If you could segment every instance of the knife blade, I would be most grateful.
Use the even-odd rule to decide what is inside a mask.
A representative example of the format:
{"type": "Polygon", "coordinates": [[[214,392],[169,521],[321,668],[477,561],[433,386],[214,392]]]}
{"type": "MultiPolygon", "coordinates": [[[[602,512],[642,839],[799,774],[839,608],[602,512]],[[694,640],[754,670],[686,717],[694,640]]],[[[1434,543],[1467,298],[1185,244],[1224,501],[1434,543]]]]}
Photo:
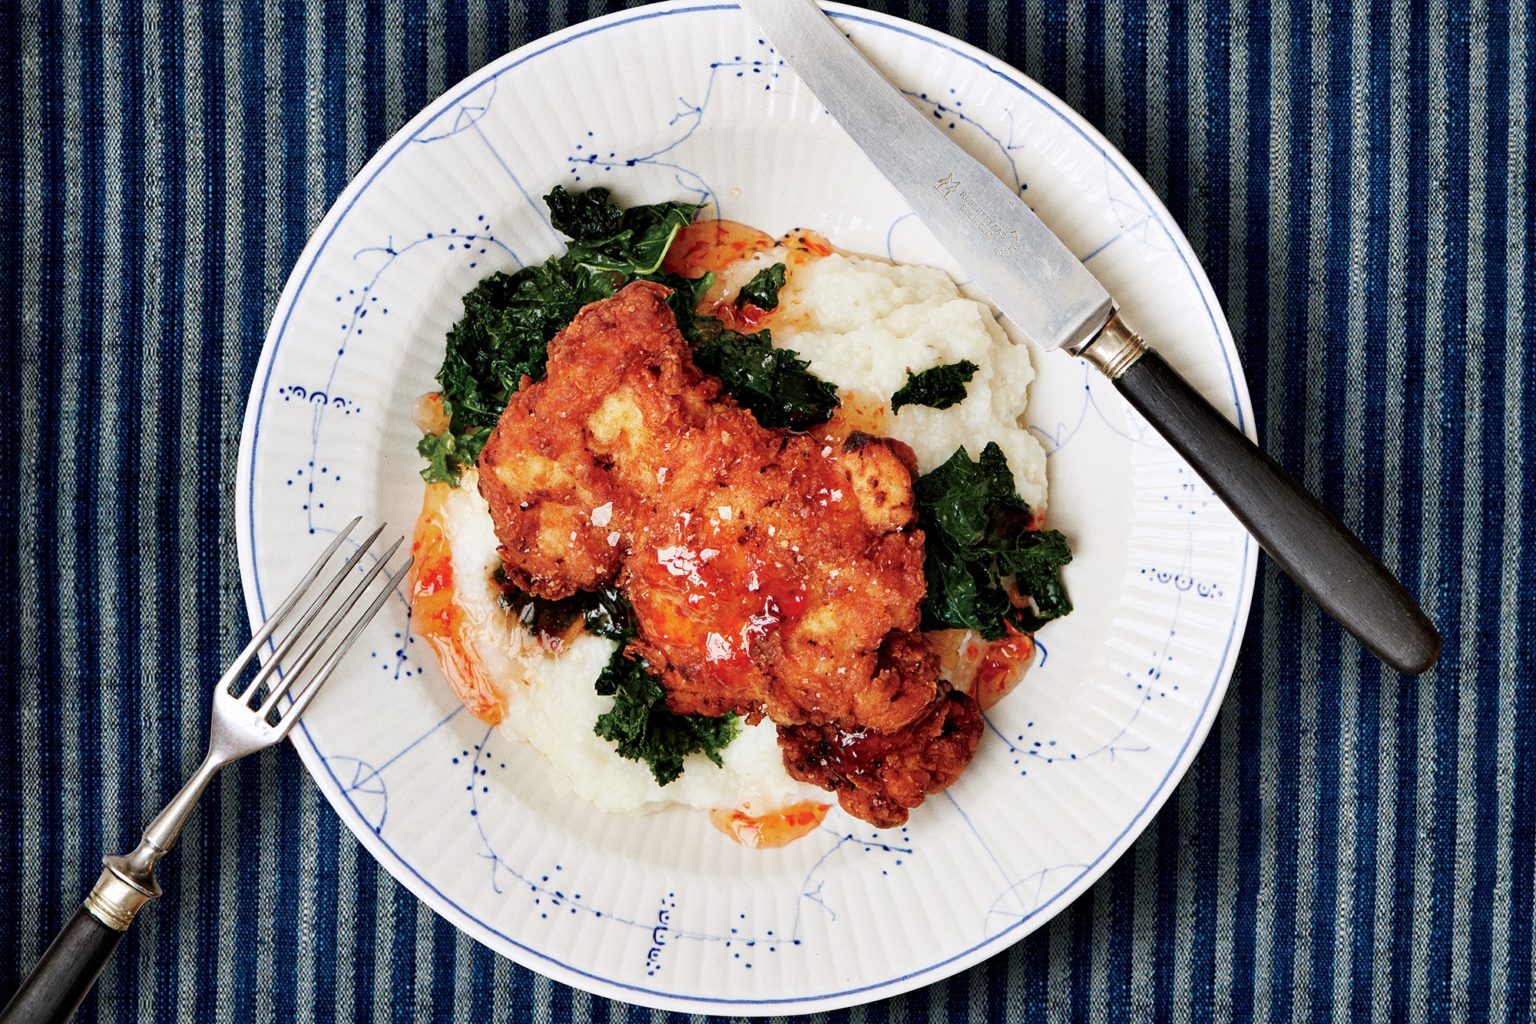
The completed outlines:
{"type": "Polygon", "coordinates": [[[876,69],[813,0],[737,0],[772,45],[994,305],[1029,339],[1044,349],[1064,349],[1096,366],[1216,493],[1283,570],[1372,652],[1402,674],[1425,672],[1439,656],[1441,638],[1414,598],[1346,527],[1194,389],[1128,323],[1107,291],[1013,190],[946,135],[876,69]]]}

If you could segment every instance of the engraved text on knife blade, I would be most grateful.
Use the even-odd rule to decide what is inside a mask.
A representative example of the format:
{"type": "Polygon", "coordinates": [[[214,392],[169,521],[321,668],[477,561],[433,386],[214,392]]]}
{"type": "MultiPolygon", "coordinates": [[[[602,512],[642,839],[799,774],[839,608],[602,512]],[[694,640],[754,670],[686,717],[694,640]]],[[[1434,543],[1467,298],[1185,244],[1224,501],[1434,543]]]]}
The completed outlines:
{"type": "Polygon", "coordinates": [[[1012,257],[1017,251],[1021,242],[1021,236],[1017,230],[1006,229],[987,213],[983,207],[962,185],[952,172],[935,182],[935,189],[944,198],[952,203],[966,220],[991,242],[993,253],[1000,258],[1012,257]]]}

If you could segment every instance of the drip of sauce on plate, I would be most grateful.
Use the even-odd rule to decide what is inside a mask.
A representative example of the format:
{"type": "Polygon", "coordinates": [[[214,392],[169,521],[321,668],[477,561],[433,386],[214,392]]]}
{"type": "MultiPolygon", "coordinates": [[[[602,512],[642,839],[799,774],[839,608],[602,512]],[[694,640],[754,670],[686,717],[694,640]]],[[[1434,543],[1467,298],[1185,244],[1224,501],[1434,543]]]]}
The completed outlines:
{"type": "Polygon", "coordinates": [[[711,822],[720,831],[735,841],[748,848],[763,849],[782,847],[812,831],[822,823],[829,809],[830,804],[813,801],[805,801],[759,815],[750,815],[745,808],[716,808],[710,811],[711,822]]]}
{"type": "Polygon", "coordinates": [[[983,711],[989,709],[1016,687],[1034,656],[1035,645],[1031,636],[1018,631],[1010,625],[1006,636],[989,642],[972,630],[954,629],[925,632],[925,637],[940,660],[941,674],[957,689],[969,692],[983,711]]]}
{"type": "Polygon", "coordinates": [[[728,265],[774,246],[774,239],[766,233],[744,224],[724,219],[694,222],[681,229],[669,248],[663,262],[663,270],[692,280],[708,272],[719,273],[728,265]]]}
{"type": "Polygon", "coordinates": [[[473,651],[475,628],[455,599],[455,577],[451,548],[441,521],[443,503],[451,489],[446,483],[429,483],[412,543],[413,565],[407,584],[413,629],[437,655],[449,682],[462,702],[480,719],[495,726],[505,714],[505,700],[473,651]]]}

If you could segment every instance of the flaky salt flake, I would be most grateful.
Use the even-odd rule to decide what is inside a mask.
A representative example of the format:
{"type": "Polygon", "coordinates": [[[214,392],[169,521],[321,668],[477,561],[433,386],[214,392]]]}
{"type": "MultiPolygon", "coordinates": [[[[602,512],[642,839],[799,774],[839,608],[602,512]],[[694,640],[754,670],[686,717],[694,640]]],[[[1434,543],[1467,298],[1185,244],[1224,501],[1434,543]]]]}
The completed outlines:
{"type": "Polygon", "coordinates": [[[706,638],[706,660],[712,662],[727,660],[733,655],[730,643],[724,636],[715,632],[709,632],[706,638]]]}
{"type": "Polygon", "coordinates": [[[663,548],[657,549],[657,561],[662,566],[673,576],[688,576],[697,572],[698,565],[697,558],[693,552],[684,546],[672,546],[663,548]]]}

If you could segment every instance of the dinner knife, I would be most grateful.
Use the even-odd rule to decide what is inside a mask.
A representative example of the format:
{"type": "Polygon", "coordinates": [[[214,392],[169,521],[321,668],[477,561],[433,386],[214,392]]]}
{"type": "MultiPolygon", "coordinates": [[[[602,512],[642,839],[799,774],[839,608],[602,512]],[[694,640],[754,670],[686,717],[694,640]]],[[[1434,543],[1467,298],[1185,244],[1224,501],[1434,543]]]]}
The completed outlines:
{"type": "Polygon", "coordinates": [[[1361,542],[1269,456],[1238,430],[1140,337],[1101,284],[1010,187],[951,140],[879,73],[813,0],[737,0],[772,45],[994,305],[1027,337],[1046,350],[1063,349],[1095,365],[1214,491],[1283,570],[1382,661],[1404,674],[1425,672],[1437,659],[1442,641],[1433,625],[1408,592],[1361,542]]]}

